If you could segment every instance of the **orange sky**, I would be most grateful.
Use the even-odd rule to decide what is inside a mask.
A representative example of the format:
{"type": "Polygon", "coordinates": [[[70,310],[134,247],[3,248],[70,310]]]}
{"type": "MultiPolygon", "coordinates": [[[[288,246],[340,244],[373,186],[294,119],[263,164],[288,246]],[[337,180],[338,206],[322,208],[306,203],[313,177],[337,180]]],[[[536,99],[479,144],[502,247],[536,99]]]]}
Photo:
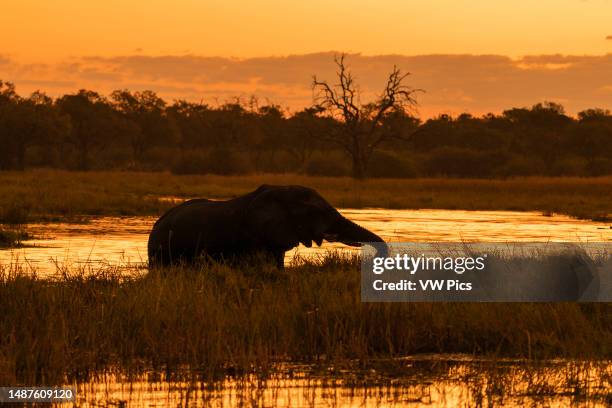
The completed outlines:
{"type": "MultiPolygon", "coordinates": [[[[612,51],[612,40],[605,38],[612,35],[612,0],[553,0],[475,1],[440,0],[422,1],[394,0],[226,1],[216,0],[124,0],[51,1],[8,0],[2,3],[0,31],[0,79],[14,81],[22,92],[29,92],[38,87],[51,93],[66,92],[82,87],[97,87],[102,91],[125,86],[133,88],[151,87],[170,98],[181,97],[211,97],[216,89],[221,98],[229,94],[245,94],[263,90],[262,96],[279,98],[278,103],[296,106],[304,103],[311,73],[328,72],[330,67],[314,64],[309,58],[303,59],[303,84],[293,77],[290,85],[270,79],[264,88],[258,77],[267,77],[283,59],[260,61],[259,70],[251,66],[248,78],[223,77],[223,81],[209,82],[204,71],[200,76],[192,74],[194,59],[205,57],[235,57],[257,64],[252,58],[309,54],[337,50],[359,53],[366,56],[455,54],[466,55],[497,55],[511,58],[516,66],[523,57],[559,54],[573,56],[604,56],[612,51]],[[126,69],[125,60],[152,57],[151,64],[162,70],[158,74],[149,70],[144,76],[132,65],[126,69]],[[168,63],[178,73],[170,79],[168,63]],[[185,69],[191,74],[180,76],[185,69]]],[[[450,96],[467,92],[468,78],[462,87],[455,77],[452,87],[440,94],[436,84],[449,78],[435,78],[436,73],[446,68],[404,66],[418,83],[419,75],[432,76],[427,93],[435,92],[435,109],[480,111],[499,108],[496,101],[476,107],[458,104],[450,96]]],[[[602,77],[592,101],[597,104],[608,103],[612,82],[602,77]]],[[[568,99],[572,105],[573,93],[569,91],[562,95],[545,95],[548,91],[529,96],[568,99]]],[[[214,70],[238,62],[233,59],[218,59],[214,70]]],[[[371,74],[382,75],[391,67],[378,66],[371,74]]],[[[486,98],[486,91],[466,98],[486,98]]],[[[475,71],[488,69],[486,64],[470,68],[475,71]]],[[[582,103],[589,103],[588,96],[582,95],[582,103]]],[[[209,61],[199,69],[207,69],[209,61]]]]}

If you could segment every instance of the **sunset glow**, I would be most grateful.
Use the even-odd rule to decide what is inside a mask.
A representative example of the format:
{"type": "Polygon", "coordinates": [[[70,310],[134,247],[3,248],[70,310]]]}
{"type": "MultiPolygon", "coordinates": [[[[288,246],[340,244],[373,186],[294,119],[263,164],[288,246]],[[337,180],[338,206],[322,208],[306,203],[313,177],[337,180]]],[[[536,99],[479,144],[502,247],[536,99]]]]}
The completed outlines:
{"type": "MultiPolygon", "coordinates": [[[[589,98],[597,104],[611,106],[612,84],[609,74],[610,58],[603,57],[612,51],[611,28],[612,2],[603,0],[585,1],[461,1],[439,0],[427,2],[386,0],[374,2],[368,1],[221,1],[95,1],[81,2],[62,0],[52,2],[28,0],[3,4],[0,35],[4,40],[0,46],[0,79],[16,82],[20,94],[42,89],[53,95],[81,88],[95,88],[105,93],[117,88],[154,89],[166,98],[206,99],[255,94],[296,109],[310,102],[309,81],[313,73],[334,73],[330,54],[322,58],[310,56],[287,64],[291,70],[278,77],[278,64],[285,60],[268,58],[341,51],[372,57],[383,55],[421,56],[460,55],[470,68],[446,75],[447,65],[437,67],[435,58],[423,66],[406,64],[403,68],[413,73],[414,84],[428,91],[421,104],[424,113],[469,111],[477,113],[499,109],[503,105],[532,103],[548,97],[568,104],[570,111],[585,108],[580,99],[589,98]],[[557,82],[576,75],[573,63],[557,64],[548,57],[544,64],[524,63],[523,56],[578,55],[600,56],[599,60],[578,70],[596,82],[593,89],[580,91],[581,95],[557,82]],[[529,92],[520,98],[498,99],[508,76],[516,78],[517,73],[527,77],[519,81],[529,92]],[[210,72],[244,64],[244,60],[249,61],[248,76],[235,72],[213,80],[210,72]],[[525,69],[560,69],[541,90],[539,74],[527,75],[525,69]],[[489,90],[474,90],[470,80],[474,73],[491,76],[489,90]],[[491,73],[489,63],[483,55],[495,55],[506,59],[499,75],[491,73]],[[144,64],[147,72],[139,73],[135,65],[144,64]]],[[[392,64],[407,62],[397,59],[379,58],[363,72],[368,83],[382,77],[392,64]]]]}

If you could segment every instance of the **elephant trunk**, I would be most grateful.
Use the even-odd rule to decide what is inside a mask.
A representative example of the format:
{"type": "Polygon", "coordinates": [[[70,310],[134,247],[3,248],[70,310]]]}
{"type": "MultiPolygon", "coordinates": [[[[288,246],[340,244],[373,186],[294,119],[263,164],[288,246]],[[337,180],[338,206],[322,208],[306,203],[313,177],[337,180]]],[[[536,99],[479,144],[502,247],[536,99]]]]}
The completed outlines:
{"type": "Polygon", "coordinates": [[[374,243],[376,250],[376,256],[387,256],[388,250],[384,240],[376,234],[345,218],[343,216],[336,224],[332,230],[334,234],[338,234],[335,240],[351,246],[360,246],[364,243],[374,243]]]}

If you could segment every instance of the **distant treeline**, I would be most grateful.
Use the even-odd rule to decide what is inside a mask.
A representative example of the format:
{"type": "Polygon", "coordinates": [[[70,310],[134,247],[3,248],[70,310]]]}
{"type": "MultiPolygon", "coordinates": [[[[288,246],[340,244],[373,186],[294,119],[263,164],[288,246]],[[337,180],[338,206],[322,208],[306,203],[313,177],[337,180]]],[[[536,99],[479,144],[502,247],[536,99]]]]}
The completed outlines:
{"type": "MultiPolygon", "coordinates": [[[[167,170],[180,174],[206,173],[219,174],[240,174],[258,172],[339,176],[351,174],[351,160],[341,146],[331,144],[329,136],[342,127],[340,121],[325,114],[324,110],[315,106],[290,114],[274,104],[260,104],[253,98],[247,101],[238,100],[216,106],[179,100],[169,104],[151,91],[133,92],[118,89],[108,97],[86,90],[52,99],[39,91],[26,98],[18,95],[12,84],[0,81],[0,169],[21,170],[30,167],[45,167],[84,170],[102,169],[167,170]]],[[[389,133],[368,160],[367,175],[371,177],[501,177],[535,175],[564,176],[595,176],[612,174],[612,116],[608,110],[590,109],[580,112],[576,118],[566,115],[562,106],[554,103],[543,103],[527,108],[512,108],[498,115],[490,114],[478,118],[465,113],[455,117],[441,115],[423,122],[409,115],[393,113],[382,119],[379,131],[389,133]]]]}

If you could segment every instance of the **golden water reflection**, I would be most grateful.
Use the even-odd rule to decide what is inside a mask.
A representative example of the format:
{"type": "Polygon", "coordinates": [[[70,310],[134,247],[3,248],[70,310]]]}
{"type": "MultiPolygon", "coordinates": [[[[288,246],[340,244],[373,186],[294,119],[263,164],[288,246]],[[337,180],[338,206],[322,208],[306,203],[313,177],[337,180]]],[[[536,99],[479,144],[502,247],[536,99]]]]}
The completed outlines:
{"type": "Polygon", "coordinates": [[[256,406],[295,407],[360,406],[364,407],[387,406],[435,407],[490,406],[605,407],[612,401],[611,366],[609,362],[585,362],[553,361],[532,363],[503,360],[488,361],[450,355],[426,356],[379,362],[370,368],[315,369],[304,365],[286,365],[269,376],[255,376],[229,377],[216,382],[206,382],[192,378],[194,373],[185,373],[185,377],[156,373],[129,378],[118,375],[106,375],[94,381],[78,384],[77,391],[79,406],[128,406],[133,407],[190,406],[256,406]]]}
{"type": "MultiPolygon", "coordinates": [[[[546,216],[533,212],[438,210],[342,209],[342,213],[350,219],[377,233],[389,242],[454,242],[469,241],[492,242],[546,242],[551,241],[574,242],[612,242],[612,230],[609,223],[580,220],[561,215],[546,216]]],[[[42,274],[53,274],[58,266],[101,265],[123,266],[143,264],[147,259],[146,245],[149,231],[157,217],[95,217],[82,224],[57,223],[31,224],[27,229],[38,238],[26,242],[30,247],[0,251],[0,263],[20,263],[36,269],[42,274]]],[[[287,263],[297,254],[307,257],[322,253],[331,248],[354,250],[343,245],[326,243],[322,247],[308,248],[301,246],[286,254],[287,263]]]]}

